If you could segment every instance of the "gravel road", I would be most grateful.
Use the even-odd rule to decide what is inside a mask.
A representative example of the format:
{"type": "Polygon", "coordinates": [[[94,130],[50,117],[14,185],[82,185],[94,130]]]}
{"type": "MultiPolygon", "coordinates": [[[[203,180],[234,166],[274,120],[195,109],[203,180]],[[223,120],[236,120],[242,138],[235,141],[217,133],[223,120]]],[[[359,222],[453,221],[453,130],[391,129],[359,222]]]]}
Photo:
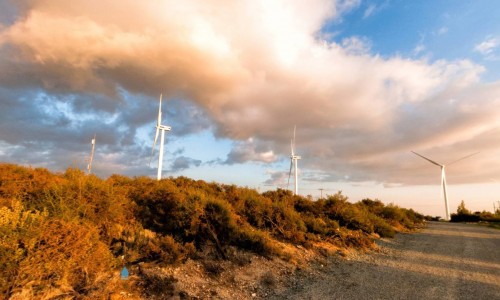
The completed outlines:
{"type": "Polygon", "coordinates": [[[475,225],[438,222],[429,222],[427,228],[418,233],[406,234],[398,234],[396,239],[379,241],[380,252],[363,255],[347,260],[338,260],[324,266],[324,271],[303,278],[300,283],[270,297],[274,299],[500,299],[500,230],[475,225]]]}

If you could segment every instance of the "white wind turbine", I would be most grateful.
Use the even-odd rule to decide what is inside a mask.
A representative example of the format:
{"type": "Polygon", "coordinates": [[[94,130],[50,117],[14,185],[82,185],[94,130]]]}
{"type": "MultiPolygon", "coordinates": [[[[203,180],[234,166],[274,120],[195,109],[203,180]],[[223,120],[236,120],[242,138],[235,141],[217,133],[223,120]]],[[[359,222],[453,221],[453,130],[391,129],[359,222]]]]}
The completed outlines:
{"type": "Polygon", "coordinates": [[[95,147],[96,141],[96,135],[94,135],[94,137],[91,142],[92,145],[91,152],[89,159],[89,162],[87,166],[88,174],[92,173],[91,172],[93,159],[95,147]]]}
{"type": "MultiPolygon", "coordinates": [[[[450,220],[449,203],[448,204],[447,193],[447,187],[446,182],[445,169],[446,165],[438,163],[417,153],[413,151],[411,151],[411,152],[435,165],[439,166],[441,169],[441,186],[442,192],[441,192],[444,197],[446,213],[446,220],[450,220]]],[[[457,162],[463,160],[479,153],[480,152],[476,152],[476,153],[471,154],[454,161],[448,164],[448,166],[457,162]]]]}
{"type": "Polygon", "coordinates": [[[289,175],[288,179],[287,188],[288,188],[290,180],[292,170],[292,166],[294,168],[295,184],[294,191],[294,195],[298,195],[298,168],[297,163],[300,158],[301,160],[301,156],[295,155],[295,141],[296,125],[294,128],[293,140],[292,138],[291,143],[291,161],[289,175]]]}
{"type": "Polygon", "coordinates": [[[161,132],[160,146],[158,162],[158,167],[157,180],[161,180],[162,173],[163,153],[165,131],[170,131],[172,127],[164,125],[161,124],[162,118],[162,111],[161,107],[162,99],[162,95],[160,95],[159,109],[154,142],[152,147],[152,151],[150,161],[150,165],[153,158],[153,157],[159,133],[161,132]]]}

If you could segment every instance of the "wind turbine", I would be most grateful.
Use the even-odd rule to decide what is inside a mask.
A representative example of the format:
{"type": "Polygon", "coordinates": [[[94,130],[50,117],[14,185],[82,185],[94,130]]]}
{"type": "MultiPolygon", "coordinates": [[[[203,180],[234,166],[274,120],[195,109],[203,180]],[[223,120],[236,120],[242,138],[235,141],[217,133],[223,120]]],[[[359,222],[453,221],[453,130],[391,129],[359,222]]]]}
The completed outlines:
{"type": "Polygon", "coordinates": [[[301,156],[295,155],[295,141],[296,125],[294,128],[293,140],[292,138],[291,143],[291,161],[289,175],[288,179],[287,188],[288,188],[290,180],[292,170],[292,166],[294,168],[295,184],[294,191],[294,195],[298,195],[298,170],[297,163],[300,158],[301,160],[301,156]]]}
{"type": "Polygon", "coordinates": [[[94,137],[91,142],[92,146],[91,153],[89,158],[89,162],[87,166],[88,174],[92,173],[91,172],[92,165],[94,153],[96,140],[96,135],[94,135],[94,137]]]}
{"type": "Polygon", "coordinates": [[[161,180],[162,173],[163,153],[165,131],[170,131],[172,127],[164,125],[161,124],[162,118],[162,112],[161,108],[162,98],[162,93],[160,96],[159,106],[158,117],[157,121],[155,137],[152,149],[150,161],[150,165],[153,158],[154,152],[159,134],[161,130],[160,148],[159,152],[158,165],[157,180],[161,180]]]}
{"type": "MultiPolygon", "coordinates": [[[[445,169],[446,165],[438,163],[424,156],[413,151],[411,151],[411,152],[435,165],[439,166],[441,169],[441,183],[442,193],[444,197],[446,213],[446,220],[450,220],[449,205],[447,197],[447,187],[446,182],[445,169]]],[[[449,164],[448,165],[448,166],[457,162],[463,160],[479,153],[480,152],[476,152],[476,153],[471,154],[454,161],[449,164]]]]}

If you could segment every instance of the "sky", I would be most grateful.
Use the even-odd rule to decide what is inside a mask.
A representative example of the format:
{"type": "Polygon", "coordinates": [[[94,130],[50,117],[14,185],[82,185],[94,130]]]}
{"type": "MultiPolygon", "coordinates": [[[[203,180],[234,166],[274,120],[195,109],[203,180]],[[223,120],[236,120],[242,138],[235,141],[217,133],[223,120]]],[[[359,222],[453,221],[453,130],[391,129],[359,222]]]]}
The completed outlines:
{"type": "Polygon", "coordinates": [[[473,153],[480,153],[446,167],[450,208],[454,212],[462,199],[472,211],[493,210],[493,203],[500,200],[500,7],[496,0],[423,0],[419,1],[309,0],[243,0],[239,1],[201,0],[178,1],[86,0],[0,0],[0,161],[49,169],[58,172],[70,167],[85,170],[94,134],[97,138],[92,172],[104,179],[112,174],[156,177],[157,155],[150,161],[160,94],[163,98],[163,124],[173,128],[166,136],[163,177],[180,176],[256,188],[260,191],[287,187],[290,163],[290,142],[296,125],[295,153],[303,157],[299,161],[299,194],[315,198],[342,191],[352,202],[369,198],[410,208],[426,214],[444,216],[444,203],[440,194],[440,168],[410,152],[414,151],[445,165],[473,153]]]}

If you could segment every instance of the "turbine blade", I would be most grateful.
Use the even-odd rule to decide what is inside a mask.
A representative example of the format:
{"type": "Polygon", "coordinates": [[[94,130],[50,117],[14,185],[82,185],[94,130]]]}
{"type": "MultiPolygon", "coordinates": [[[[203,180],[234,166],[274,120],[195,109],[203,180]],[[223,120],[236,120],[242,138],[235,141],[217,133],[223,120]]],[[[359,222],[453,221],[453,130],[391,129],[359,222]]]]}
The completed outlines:
{"type": "Polygon", "coordinates": [[[291,156],[294,156],[294,149],[293,140],[291,140],[291,156]]]}
{"type": "Polygon", "coordinates": [[[293,142],[293,147],[295,150],[296,138],[296,124],[294,127],[293,142]]]}
{"type": "Polygon", "coordinates": [[[419,156],[424,159],[438,166],[442,167],[444,166],[428,158],[424,157],[424,156],[417,153],[413,151],[410,151],[413,153],[418,156],[419,156]]]}
{"type": "Polygon", "coordinates": [[[289,185],[291,174],[293,164],[293,160],[291,159],[289,174],[287,185],[287,190],[289,187],[289,185]]]}
{"type": "Polygon", "coordinates": [[[446,165],[448,165],[448,166],[455,163],[470,157],[480,153],[481,152],[477,152],[472,154],[471,154],[461,158],[452,162],[446,165]]]}
{"type": "Polygon", "coordinates": [[[294,127],[293,142],[293,143],[295,147],[295,143],[296,131],[296,124],[294,127]]]}
{"type": "Polygon", "coordinates": [[[151,156],[150,158],[149,165],[150,165],[154,155],[154,152],[157,141],[159,134],[159,128],[157,128],[156,131],[154,142],[152,148],[151,156]]]}
{"type": "Polygon", "coordinates": [[[161,109],[162,99],[162,93],[160,96],[159,109],[158,116],[157,125],[160,126],[161,124],[161,117],[162,113],[161,109]]]}

